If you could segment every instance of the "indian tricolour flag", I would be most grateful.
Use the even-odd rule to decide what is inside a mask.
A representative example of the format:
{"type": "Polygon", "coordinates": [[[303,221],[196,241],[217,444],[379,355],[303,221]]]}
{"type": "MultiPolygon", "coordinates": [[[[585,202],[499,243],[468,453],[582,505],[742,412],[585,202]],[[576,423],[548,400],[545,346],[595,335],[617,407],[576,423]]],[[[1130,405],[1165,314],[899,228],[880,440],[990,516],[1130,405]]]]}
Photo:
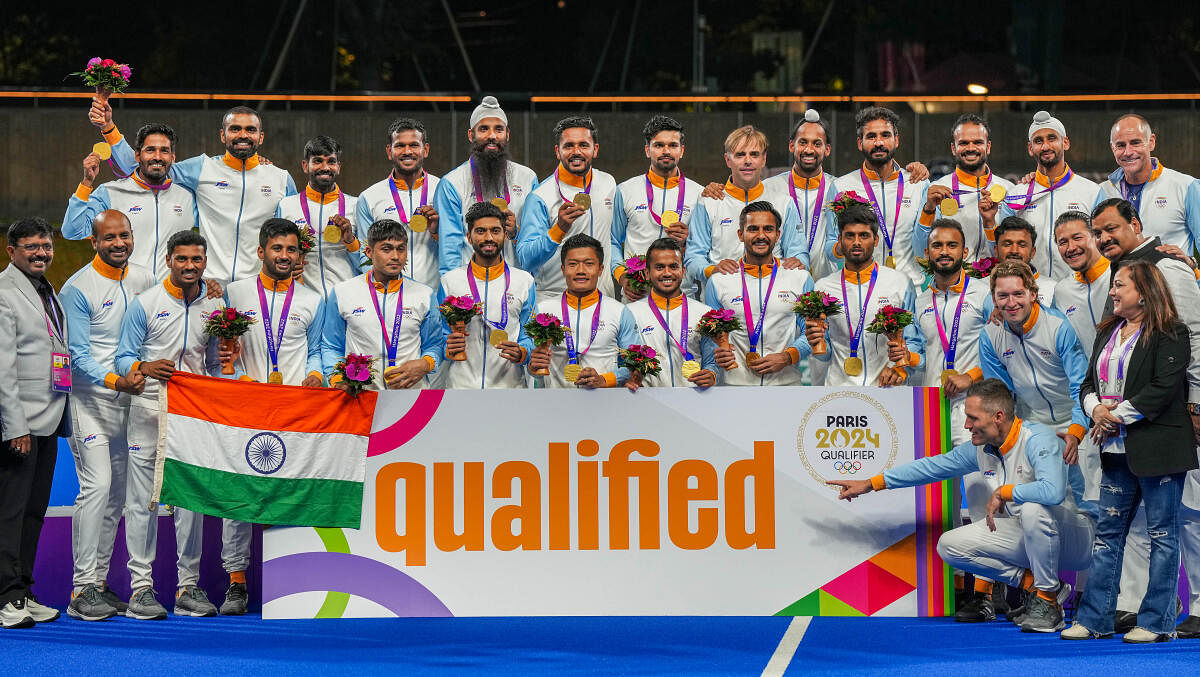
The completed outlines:
{"type": "Polygon", "coordinates": [[[338,390],[234,381],[176,372],[169,382],[161,411],[157,469],[158,502],[215,516],[262,524],[357,528],[360,524],[366,454],[377,394],[365,391],[356,398],[338,390]]]}

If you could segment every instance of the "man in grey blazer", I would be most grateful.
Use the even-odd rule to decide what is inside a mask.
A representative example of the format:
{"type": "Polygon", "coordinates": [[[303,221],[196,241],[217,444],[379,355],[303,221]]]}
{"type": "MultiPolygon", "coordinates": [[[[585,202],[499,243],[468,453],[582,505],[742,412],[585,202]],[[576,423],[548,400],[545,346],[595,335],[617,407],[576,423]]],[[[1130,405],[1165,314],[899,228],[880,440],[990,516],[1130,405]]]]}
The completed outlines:
{"type": "Polygon", "coordinates": [[[0,624],[5,628],[27,627],[59,618],[58,611],[37,603],[31,592],[36,551],[49,498],[57,453],[57,438],[68,433],[69,425],[64,415],[70,386],[70,369],[65,314],[50,283],[43,277],[54,257],[53,232],[42,218],[28,218],[15,221],[7,231],[7,251],[12,263],[0,273],[0,624]]]}

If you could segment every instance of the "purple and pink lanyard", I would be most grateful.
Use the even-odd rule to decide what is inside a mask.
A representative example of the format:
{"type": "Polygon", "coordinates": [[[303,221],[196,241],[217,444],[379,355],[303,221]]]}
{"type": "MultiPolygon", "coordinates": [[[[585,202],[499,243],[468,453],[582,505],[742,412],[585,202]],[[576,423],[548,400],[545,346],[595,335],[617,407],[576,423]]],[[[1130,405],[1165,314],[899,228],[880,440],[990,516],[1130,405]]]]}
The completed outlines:
{"type": "Polygon", "coordinates": [[[289,284],[280,316],[277,335],[272,332],[272,322],[274,302],[277,292],[273,292],[272,298],[269,307],[266,297],[266,292],[260,276],[257,280],[257,288],[268,353],[271,363],[271,373],[278,372],[279,352],[282,345],[296,284],[294,282],[289,284]]]}
{"type": "MultiPolygon", "coordinates": [[[[407,227],[411,218],[408,214],[401,200],[398,188],[392,175],[389,175],[388,180],[390,190],[394,204],[397,210],[397,214],[401,223],[407,227]]],[[[422,186],[420,198],[420,203],[414,211],[414,215],[417,210],[427,205],[428,191],[429,182],[426,173],[422,169],[422,186]]],[[[410,186],[409,191],[411,204],[411,195],[412,189],[410,186]]]]}
{"type": "MultiPolygon", "coordinates": [[[[841,276],[841,285],[843,300],[843,308],[845,313],[850,339],[849,351],[852,358],[857,357],[857,355],[863,332],[867,310],[877,280],[879,268],[877,265],[873,265],[869,284],[865,299],[860,296],[862,303],[859,320],[856,328],[851,325],[845,272],[841,276]]],[[[861,282],[857,285],[861,288],[861,282]]]]}
{"type": "MultiPolygon", "coordinates": [[[[1064,186],[1073,176],[1073,171],[1068,167],[1063,176],[1047,188],[1034,192],[1036,179],[1029,182],[1026,193],[1023,198],[1019,198],[1015,200],[1005,200],[1004,204],[1015,212],[1023,211],[1034,207],[1033,198],[1048,193],[1050,202],[1049,208],[1050,218],[1054,219],[1054,191],[1064,186]]],[[[1053,241],[1053,228],[1051,228],[1051,238],[1047,246],[1053,249],[1055,245],[1053,241]]],[[[1051,274],[1055,257],[1050,255],[1051,274]]]]}
{"type": "Polygon", "coordinates": [[[1127,323],[1122,321],[1113,332],[1102,355],[1101,360],[1098,364],[1098,374],[1100,381],[1111,386],[1116,391],[1112,394],[1102,395],[1100,399],[1118,403],[1123,400],[1123,395],[1125,376],[1125,368],[1131,351],[1140,336],[1142,330],[1141,326],[1127,341],[1124,348],[1117,358],[1117,371],[1115,384],[1110,384],[1109,373],[1112,354],[1117,344],[1120,335],[1120,331],[1127,323]]]}
{"type": "Polygon", "coordinates": [[[475,302],[484,304],[483,320],[489,325],[498,330],[505,330],[508,324],[508,310],[507,299],[510,286],[510,270],[506,262],[504,264],[504,291],[501,297],[501,318],[499,322],[492,321],[487,319],[487,301],[486,296],[487,286],[490,281],[489,273],[485,271],[485,294],[481,297],[475,278],[475,273],[468,264],[467,277],[470,291],[475,302]]]}
{"type": "MultiPolygon", "coordinates": [[[[366,280],[376,313],[380,323],[383,338],[387,353],[388,367],[396,366],[396,359],[398,348],[399,333],[403,317],[403,287],[402,280],[396,295],[397,299],[391,334],[389,335],[384,318],[384,311],[377,296],[373,273],[368,273],[366,280]]],[[[386,286],[385,285],[384,298],[386,302],[386,286]]]]}
{"type": "MultiPolygon", "coordinates": [[[[566,291],[562,294],[561,305],[565,337],[564,341],[568,357],[568,364],[575,365],[591,348],[598,333],[603,294],[597,291],[598,296],[591,322],[590,335],[588,346],[581,352],[577,354],[574,340],[569,319],[569,310],[566,291]]],[[[577,325],[582,311],[582,302],[576,309],[577,325]]]]}
{"type": "MultiPolygon", "coordinates": [[[[859,171],[861,180],[881,229],[886,245],[885,256],[894,254],[894,248],[893,243],[899,224],[900,209],[903,201],[905,178],[902,172],[897,169],[897,193],[895,203],[895,210],[892,231],[889,235],[886,219],[881,207],[881,202],[877,200],[864,170],[860,167],[859,171]]],[[[879,174],[881,198],[885,201],[886,197],[885,186],[885,180],[882,173],[879,174]]]]}
{"type": "MultiPolygon", "coordinates": [[[[316,230],[319,225],[322,229],[326,224],[314,224],[311,218],[310,211],[308,205],[309,200],[307,192],[301,196],[300,205],[308,228],[315,236],[318,242],[318,251],[320,251],[321,244],[324,239],[321,233],[316,230]]],[[[345,205],[346,205],[344,193],[339,188],[338,195],[338,216],[345,217],[345,205]]]]}
{"type": "MultiPolygon", "coordinates": [[[[660,214],[654,213],[653,188],[649,173],[645,177],[645,189],[647,201],[647,209],[654,222],[660,226],[659,238],[663,237],[664,229],[660,214]]],[[[677,189],[677,198],[675,212],[681,220],[686,188],[683,170],[679,169],[677,189]]],[[[663,178],[662,207],[665,211],[666,203],[666,195],[668,188],[669,178],[663,178]]]]}
{"type": "Polygon", "coordinates": [[[957,348],[961,315],[968,288],[970,277],[964,274],[962,288],[954,315],[949,336],[947,336],[936,301],[938,293],[935,287],[932,291],[932,302],[936,326],[943,351],[944,359],[944,369],[951,370],[955,369],[954,365],[957,348]]]}
{"type": "MultiPolygon", "coordinates": [[[[562,191],[562,185],[556,169],[555,176],[556,188],[563,202],[570,202],[573,200],[567,198],[562,191]]],[[[590,191],[592,184],[592,175],[590,169],[585,182],[584,190],[582,192],[590,196],[590,191]]],[[[589,217],[589,235],[592,235],[592,225],[591,220],[589,217]]],[[[590,217],[591,213],[591,206],[586,210],[590,217]]]]}
{"type": "MultiPolygon", "coordinates": [[[[679,349],[684,362],[694,359],[692,354],[688,349],[689,319],[687,297],[681,297],[681,321],[680,338],[676,340],[670,329],[668,320],[659,310],[652,298],[648,296],[646,300],[654,316],[669,338],[670,343],[674,343],[679,349]]],[[[670,311],[668,302],[668,316],[670,311]]]]}
{"type": "MultiPolygon", "coordinates": [[[[757,348],[765,323],[765,315],[779,268],[779,263],[777,259],[773,259],[772,264],[771,276],[765,293],[761,297],[757,327],[754,320],[753,310],[750,303],[744,264],[741,268],[742,298],[743,311],[748,339],[748,352],[757,354],[757,348]]],[[[761,291],[761,277],[759,277],[759,288],[761,291]]],[[[686,327],[686,314],[684,321],[686,327]]]]}
{"type": "MultiPolygon", "coordinates": [[[[820,217],[825,186],[825,175],[822,171],[807,229],[807,252],[811,254],[820,217]]],[[[788,183],[789,193],[799,216],[803,219],[809,203],[807,184],[804,192],[806,209],[800,208],[795,182],[794,172],[789,178],[788,183]]]]}

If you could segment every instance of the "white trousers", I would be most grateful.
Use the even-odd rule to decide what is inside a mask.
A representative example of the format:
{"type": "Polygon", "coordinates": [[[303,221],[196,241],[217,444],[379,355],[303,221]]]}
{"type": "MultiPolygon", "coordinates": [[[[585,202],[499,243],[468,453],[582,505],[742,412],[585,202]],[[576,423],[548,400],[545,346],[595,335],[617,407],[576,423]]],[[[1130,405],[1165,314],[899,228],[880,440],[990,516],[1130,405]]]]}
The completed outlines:
{"type": "Polygon", "coordinates": [[[1089,516],[1057,506],[1045,506],[1035,503],[1023,503],[1016,516],[995,517],[996,531],[990,531],[986,521],[975,522],[944,533],[937,544],[938,553],[947,564],[971,573],[1019,587],[1025,570],[1033,571],[1035,587],[1040,590],[1055,590],[1059,585],[1059,570],[1087,569],[1090,565],[1095,526],[1089,516]]]}
{"type": "Polygon", "coordinates": [[[223,568],[229,573],[245,571],[249,568],[252,532],[252,523],[222,519],[222,548],[221,555],[223,568]]]}
{"type": "Polygon", "coordinates": [[[103,585],[109,571],[115,537],[125,501],[127,453],[126,432],[128,402],[119,399],[115,397],[99,397],[88,394],[74,394],[69,400],[73,434],[69,441],[74,459],[79,488],[72,514],[73,585],[76,590],[90,584],[103,585]]]}
{"type": "MultiPolygon", "coordinates": [[[[130,572],[132,588],[153,587],[152,569],[157,547],[158,524],[157,511],[148,509],[153,493],[155,462],[158,440],[158,408],[142,406],[136,400],[130,407],[128,421],[128,462],[126,512],[126,540],[130,558],[128,567],[130,572]]],[[[176,534],[178,587],[197,585],[202,547],[203,516],[188,510],[176,508],[173,513],[176,534]]]]}

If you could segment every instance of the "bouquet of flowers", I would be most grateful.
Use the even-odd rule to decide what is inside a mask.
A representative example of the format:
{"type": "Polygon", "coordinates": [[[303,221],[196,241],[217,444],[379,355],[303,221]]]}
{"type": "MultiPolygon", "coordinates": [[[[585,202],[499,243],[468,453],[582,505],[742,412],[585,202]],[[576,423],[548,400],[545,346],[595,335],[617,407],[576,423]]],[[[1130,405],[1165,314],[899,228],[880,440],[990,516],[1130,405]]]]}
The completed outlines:
{"type": "MultiPolygon", "coordinates": [[[[710,338],[721,348],[729,349],[728,333],[742,329],[741,321],[737,319],[733,310],[727,309],[714,309],[704,314],[697,324],[696,331],[702,336],[710,338]]],[[[733,368],[737,368],[736,362],[733,368]]]]}
{"type": "Polygon", "coordinates": [[[848,207],[857,204],[871,204],[866,200],[853,191],[844,191],[837,194],[834,199],[830,203],[829,207],[835,214],[839,213],[848,207]]]}
{"type": "MultiPolygon", "coordinates": [[[[466,324],[475,316],[481,314],[483,310],[482,303],[477,303],[472,296],[463,295],[461,296],[447,296],[439,306],[439,310],[446,321],[450,326],[453,332],[465,333],[466,324]]],[[[450,357],[455,361],[466,361],[465,350],[450,357]]]]}
{"type": "Polygon", "coordinates": [[[627,259],[624,264],[626,269],[625,278],[629,281],[629,285],[633,291],[639,292],[643,292],[650,289],[651,285],[649,279],[645,256],[637,255],[627,259]]]}
{"type": "Polygon", "coordinates": [[[316,240],[315,231],[310,227],[304,226],[299,228],[299,250],[301,261],[303,261],[305,256],[316,248],[317,244],[316,240]]]}
{"type": "Polygon", "coordinates": [[[126,64],[119,64],[111,59],[102,59],[98,57],[94,57],[88,61],[84,71],[72,73],[67,76],[79,76],[86,85],[95,87],[97,95],[102,101],[106,101],[112,93],[121,93],[128,87],[131,76],[131,68],[126,64]]]}
{"type": "Polygon", "coordinates": [[[978,279],[982,279],[988,277],[993,269],[1000,261],[993,257],[986,257],[971,263],[964,262],[963,267],[967,274],[972,277],[978,279]]]}
{"type": "MultiPolygon", "coordinates": [[[[558,317],[547,313],[539,313],[527,323],[524,327],[526,333],[538,348],[535,349],[549,351],[549,345],[560,345],[565,339],[566,331],[558,317]]],[[[549,374],[549,369],[542,368],[531,370],[531,374],[537,376],[544,376],[549,374]]]]}
{"type": "Polygon", "coordinates": [[[630,372],[628,381],[632,383],[634,389],[641,386],[645,375],[657,375],[661,370],[656,351],[649,346],[638,344],[619,351],[618,355],[621,362],[630,372]]]}
{"type": "MultiPolygon", "coordinates": [[[[232,353],[236,350],[238,338],[247,332],[251,324],[256,323],[255,319],[230,307],[212,311],[204,324],[204,332],[208,335],[218,338],[222,349],[232,353]]],[[[230,360],[222,360],[222,374],[234,374],[234,369],[230,360]]]]}
{"type": "MultiPolygon", "coordinates": [[[[836,297],[814,290],[798,296],[793,308],[793,312],[820,325],[823,330],[827,329],[827,317],[831,315],[840,314],[842,310],[840,301],[836,297]]],[[[829,351],[826,341],[822,338],[813,347],[813,355],[824,355],[829,351]]]]}
{"type": "MultiPolygon", "coordinates": [[[[902,332],[904,328],[913,323],[914,319],[910,312],[900,307],[888,305],[881,308],[865,331],[876,334],[885,334],[890,341],[898,341],[907,353],[906,343],[902,337],[902,332]]],[[[909,366],[907,356],[896,362],[896,366],[909,366]]]]}
{"type": "Polygon", "coordinates": [[[374,358],[368,355],[356,354],[349,354],[335,365],[333,372],[333,381],[346,385],[348,393],[356,397],[373,381],[376,371],[373,366],[374,358]]]}

